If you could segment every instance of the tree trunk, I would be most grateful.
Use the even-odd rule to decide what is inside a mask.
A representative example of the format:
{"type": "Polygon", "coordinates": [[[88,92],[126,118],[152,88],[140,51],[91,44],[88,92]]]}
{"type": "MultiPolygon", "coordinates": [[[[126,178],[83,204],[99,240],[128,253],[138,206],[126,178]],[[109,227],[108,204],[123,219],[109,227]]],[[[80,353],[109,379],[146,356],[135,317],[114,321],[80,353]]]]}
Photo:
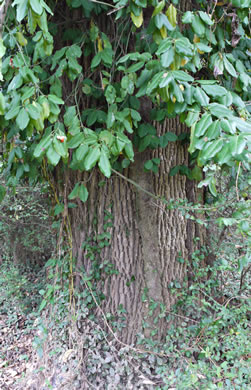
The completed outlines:
{"type": "MultiPolygon", "coordinates": [[[[194,223],[187,221],[178,210],[167,210],[161,201],[156,201],[131,183],[130,178],[144,189],[158,196],[168,199],[185,199],[196,200],[196,193],[195,184],[191,182],[184,176],[176,175],[170,178],[169,173],[171,168],[177,165],[188,165],[187,145],[183,145],[179,142],[170,142],[166,148],[142,153],[136,153],[134,163],[123,174],[129,181],[115,174],[108,180],[96,170],[90,173],[71,172],[69,180],[69,193],[77,182],[83,181],[89,192],[88,201],[84,204],[79,201],[77,209],[70,209],[70,215],[73,245],[73,255],[77,262],[77,270],[80,271],[83,267],[87,275],[91,273],[94,262],[89,253],[100,263],[106,261],[112,264],[119,273],[107,275],[103,269],[99,284],[99,288],[105,296],[102,307],[105,313],[109,313],[117,318],[118,312],[122,308],[126,311],[124,327],[119,338],[126,342],[133,342],[137,334],[154,335],[159,339],[163,336],[168,325],[166,318],[171,307],[175,300],[175,296],[171,292],[171,287],[182,285],[186,272],[186,264],[177,260],[181,257],[188,258],[193,249],[193,239],[198,232],[194,223]],[[158,175],[143,171],[144,162],[153,157],[157,157],[161,159],[158,175]],[[108,247],[100,236],[104,231],[111,234],[108,247]],[[105,227],[109,218],[112,220],[112,226],[105,227]],[[102,246],[101,253],[98,253],[97,246],[102,246]],[[84,244],[88,241],[89,248],[84,244]]],[[[155,123],[158,135],[163,134],[168,131],[174,132],[178,135],[187,130],[184,125],[179,123],[178,119],[170,119],[161,124],[155,123]]],[[[109,18],[101,17],[99,21],[100,30],[113,33],[114,27],[109,18]]],[[[96,102],[88,100],[88,97],[82,96],[81,101],[82,109],[95,106],[96,102]]],[[[70,96],[71,92],[65,82],[63,95],[70,96]]],[[[142,107],[142,118],[148,117],[146,108],[142,107]]],[[[80,10],[76,10],[73,19],[78,19],[80,10]]],[[[182,2],[184,11],[188,7],[187,2],[182,2]]],[[[82,281],[77,277],[77,284],[82,281]]],[[[84,69],[89,67],[84,64],[84,69]]]]}
{"type": "MultiPolygon", "coordinates": [[[[169,311],[171,306],[175,301],[175,296],[171,292],[170,287],[182,285],[186,271],[186,267],[184,263],[177,261],[179,257],[188,258],[189,253],[193,248],[192,240],[196,233],[196,229],[176,210],[167,210],[162,202],[155,200],[126,180],[114,174],[108,181],[96,171],[90,174],[84,174],[78,173],[77,177],[72,178],[72,189],[76,181],[84,181],[89,191],[89,200],[85,205],[79,202],[78,209],[71,209],[71,215],[73,239],[73,253],[77,261],[77,268],[84,266],[86,273],[90,273],[91,267],[91,261],[88,257],[88,250],[82,247],[84,242],[90,238],[89,244],[93,247],[97,245],[96,237],[104,232],[104,227],[111,213],[112,226],[107,229],[111,234],[110,245],[102,248],[99,261],[107,260],[113,264],[119,274],[103,275],[100,287],[105,296],[102,306],[105,313],[110,313],[116,317],[121,304],[126,311],[126,322],[121,337],[125,342],[133,342],[137,333],[143,333],[147,336],[156,334],[159,339],[163,336],[167,326],[165,310],[169,311]],[[161,311],[163,315],[155,322],[161,311]]],[[[136,153],[135,162],[130,168],[123,173],[127,178],[131,179],[144,189],[167,199],[186,199],[188,179],[184,176],[176,175],[171,178],[168,174],[172,166],[188,164],[187,146],[177,143],[170,143],[166,148],[144,153],[136,153]],[[146,160],[158,156],[161,161],[158,175],[143,171],[143,165],[146,160]]],[[[172,130],[179,134],[185,130],[184,125],[179,124],[177,119],[168,120],[162,125],[157,125],[159,134],[172,130]]],[[[190,183],[190,190],[195,192],[194,183],[190,183]]]]}

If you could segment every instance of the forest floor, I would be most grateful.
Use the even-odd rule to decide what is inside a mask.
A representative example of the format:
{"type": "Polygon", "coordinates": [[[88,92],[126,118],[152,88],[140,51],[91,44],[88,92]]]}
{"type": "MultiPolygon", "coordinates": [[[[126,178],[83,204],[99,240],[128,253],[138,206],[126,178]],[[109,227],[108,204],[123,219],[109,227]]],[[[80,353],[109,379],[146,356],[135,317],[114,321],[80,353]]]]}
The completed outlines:
{"type": "Polygon", "coordinates": [[[5,314],[0,314],[0,390],[13,390],[18,389],[18,383],[24,376],[26,372],[30,367],[29,361],[32,356],[32,344],[34,336],[34,332],[27,324],[27,318],[23,315],[16,315],[16,320],[11,322],[7,313],[5,314]]]}

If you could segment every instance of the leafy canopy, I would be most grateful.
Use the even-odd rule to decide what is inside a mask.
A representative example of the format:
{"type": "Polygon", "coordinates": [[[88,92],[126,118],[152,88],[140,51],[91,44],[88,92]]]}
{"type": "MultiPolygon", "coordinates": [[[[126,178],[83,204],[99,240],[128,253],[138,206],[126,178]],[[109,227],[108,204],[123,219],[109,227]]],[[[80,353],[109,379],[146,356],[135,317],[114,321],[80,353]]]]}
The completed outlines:
{"type": "MultiPolygon", "coordinates": [[[[169,142],[183,142],[187,135],[178,136],[171,132],[158,136],[153,125],[142,120],[141,99],[150,99],[153,107],[149,115],[152,120],[159,121],[177,116],[190,128],[189,139],[189,150],[194,167],[192,171],[185,167],[175,167],[170,174],[185,173],[191,178],[201,180],[203,167],[209,173],[199,186],[208,185],[212,193],[216,195],[214,172],[207,167],[213,164],[238,171],[240,164],[248,171],[251,145],[250,94],[251,80],[249,72],[250,66],[251,42],[249,36],[249,14],[250,0],[216,1],[212,2],[197,0],[195,9],[185,12],[180,11],[178,0],[169,1],[145,0],[124,0],[105,2],[78,0],[59,2],[39,0],[16,0],[12,3],[1,0],[0,54],[1,68],[0,125],[3,148],[3,159],[10,184],[15,185],[20,178],[27,177],[34,182],[40,176],[42,164],[54,167],[60,164],[73,170],[90,171],[97,165],[105,177],[110,177],[113,167],[126,168],[134,158],[135,149],[142,153],[146,148],[166,147],[169,142]],[[66,16],[62,16],[62,7],[67,8],[66,16]],[[76,20],[72,16],[78,11],[76,20]]],[[[89,195],[84,185],[78,183],[70,195],[70,200],[79,197],[84,202],[89,195]]],[[[160,162],[158,158],[146,162],[145,169],[156,172],[160,162]]]]}

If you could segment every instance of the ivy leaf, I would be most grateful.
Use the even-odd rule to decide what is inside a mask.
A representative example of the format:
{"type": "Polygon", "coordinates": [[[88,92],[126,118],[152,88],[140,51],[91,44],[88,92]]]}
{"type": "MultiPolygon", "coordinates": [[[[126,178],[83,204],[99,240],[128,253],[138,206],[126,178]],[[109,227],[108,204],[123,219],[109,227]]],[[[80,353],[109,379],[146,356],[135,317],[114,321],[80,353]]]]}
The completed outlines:
{"type": "Polygon", "coordinates": [[[101,152],[100,151],[100,147],[98,146],[93,146],[95,147],[91,148],[86,156],[84,161],[85,169],[88,171],[93,168],[96,164],[100,157],[101,152]]]}
{"type": "Polygon", "coordinates": [[[109,178],[111,175],[111,167],[110,162],[105,151],[104,152],[103,148],[102,148],[100,156],[98,165],[100,169],[100,170],[105,176],[109,178]]]}
{"type": "Polygon", "coordinates": [[[25,108],[22,108],[19,112],[19,113],[16,119],[17,126],[18,126],[20,130],[24,130],[27,126],[29,122],[30,119],[28,114],[25,108]]]}

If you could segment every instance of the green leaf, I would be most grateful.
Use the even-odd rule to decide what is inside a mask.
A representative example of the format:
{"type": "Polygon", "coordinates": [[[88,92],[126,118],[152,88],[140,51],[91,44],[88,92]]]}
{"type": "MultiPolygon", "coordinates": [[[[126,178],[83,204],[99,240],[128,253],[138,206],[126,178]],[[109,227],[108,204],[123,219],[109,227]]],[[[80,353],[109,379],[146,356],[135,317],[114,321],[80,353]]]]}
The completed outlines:
{"type": "Polygon", "coordinates": [[[218,85],[214,84],[215,85],[202,85],[201,89],[202,88],[208,95],[215,97],[220,97],[227,94],[227,90],[224,88],[218,85]]]}
{"type": "Polygon", "coordinates": [[[39,158],[42,154],[44,154],[47,149],[50,145],[52,141],[51,134],[45,136],[41,139],[39,143],[36,147],[33,154],[35,158],[39,158]]]}
{"type": "Polygon", "coordinates": [[[199,87],[198,86],[195,90],[194,95],[195,100],[202,106],[207,106],[209,103],[209,98],[203,90],[199,87]]]}
{"type": "Polygon", "coordinates": [[[2,202],[5,196],[6,192],[6,190],[4,186],[0,185],[0,204],[2,202]]]}
{"type": "Polygon", "coordinates": [[[95,68],[100,64],[101,60],[101,54],[99,51],[93,58],[91,64],[91,69],[95,68]]]}
{"type": "Polygon", "coordinates": [[[84,144],[81,144],[76,150],[76,157],[77,161],[81,161],[84,160],[85,157],[89,149],[88,145],[84,144]]]}
{"type": "Polygon", "coordinates": [[[195,129],[195,136],[199,138],[200,137],[204,135],[207,129],[211,124],[212,122],[212,118],[210,114],[206,113],[204,114],[203,114],[199,122],[196,124],[195,129]]]}
{"type": "Polygon", "coordinates": [[[172,46],[170,46],[161,56],[161,65],[164,67],[169,67],[172,62],[173,62],[175,54],[175,52],[172,46]]]}
{"type": "Polygon", "coordinates": [[[207,25],[212,26],[214,23],[210,17],[206,12],[200,11],[198,12],[200,17],[207,25]]]}
{"type": "Polygon", "coordinates": [[[108,86],[105,91],[105,96],[108,103],[110,104],[114,103],[116,96],[116,92],[115,88],[111,85],[108,85],[108,86]]]}
{"type": "Polygon", "coordinates": [[[194,111],[196,110],[192,111],[192,110],[190,111],[189,111],[186,119],[185,122],[188,127],[190,127],[194,124],[196,123],[199,118],[200,112],[198,111],[194,111]]]}
{"type": "Polygon", "coordinates": [[[188,38],[183,37],[175,40],[175,49],[176,53],[180,54],[184,56],[193,56],[193,54],[192,45],[188,39],[188,38]]]}
{"type": "Polygon", "coordinates": [[[77,147],[83,142],[84,142],[85,138],[85,137],[84,133],[79,133],[75,135],[70,139],[71,140],[67,142],[67,147],[73,149],[77,147]]]}
{"type": "Polygon", "coordinates": [[[195,14],[192,20],[192,27],[195,33],[200,37],[204,36],[205,32],[205,26],[203,22],[199,16],[195,14]]]}
{"type": "Polygon", "coordinates": [[[230,139],[229,145],[229,149],[233,157],[235,157],[241,154],[245,148],[246,144],[246,142],[245,138],[241,135],[240,136],[236,135],[237,136],[232,136],[230,139]]]}
{"type": "Polygon", "coordinates": [[[6,48],[3,43],[3,39],[1,37],[0,39],[0,59],[5,55],[6,49],[6,48]]]}
{"type": "Polygon", "coordinates": [[[198,164],[199,166],[203,166],[207,161],[212,159],[217,153],[219,153],[222,148],[223,144],[223,140],[221,139],[219,139],[214,141],[206,143],[204,148],[200,151],[198,159],[198,164]]]}
{"type": "Polygon", "coordinates": [[[176,134],[171,132],[168,132],[164,134],[166,140],[169,141],[173,142],[177,141],[178,138],[176,134]]]}
{"type": "Polygon", "coordinates": [[[200,43],[196,43],[196,47],[199,48],[197,49],[204,53],[208,53],[212,51],[212,47],[209,46],[203,43],[199,42],[200,43]]]}
{"type": "Polygon", "coordinates": [[[110,162],[105,151],[104,151],[102,147],[101,151],[98,165],[100,170],[105,176],[109,178],[111,175],[111,167],[110,162]]]}
{"type": "Polygon", "coordinates": [[[17,4],[17,9],[16,18],[18,22],[21,22],[24,18],[26,16],[27,10],[28,0],[19,0],[15,2],[14,2],[12,6],[15,6],[13,5],[17,4]]]}
{"type": "Polygon", "coordinates": [[[223,60],[224,66],[227,72],[232,76],[236,78],[238,77],[238,76],[235,69],[228,59],[227,59],[226,55],[223,55],[223,60]]]}
{"type": "Polygon", "coordinates": [[[162,11],[165,6],[165,0],[161,0],[163,1],[160,1],[154,9],[154,11],[152,15],[152,17],[156,16],[158,14],[162,11]]]}
{"type": "Polygon", "coordinates": [[[78,195],[80,199],[82,202],[86,202],[88,198],[88,196],[89,194],[87,189],[82,183],[79,188],[79,193],[78,195]]]}
{"type": "Polygon", "coordinates": [[[172,71],[171,74],[174,78],[180,81],[191,82],[195,81],[194,80],[194,78],[187,73],[183,71],[179,70],[180,71],[172,71]]]}
{"type": "Polygon", "coordinates": [[[56,137],[54,137],[53,142],[53,146],[55,150],[61,157],[66,158],[67,158],[68,154],[67,146],[65,140],[64,142],[60,142],[56,137]]]}
{"type": "Polygon", "coordinates": [[[28,113],[31,118],[35,120],[39,118],[41,114],[41,106],[32,104],[28,104],[26,108],[28,113]]]}
{"type": "Polygon", "coordinates": [[[182,23],[186,24],[191,23],[192,23],[194,16],[194,14],[190,11],[188,11],[184,13],[182,17],[182,23]]]}
{"type": "Polygon", "coordinates": [[[64,101],[60,98],[57,96],[53,94],[49,94],[48,96],[48,100],[53,103],[56,104],[60,104],[60,105],[64,104],[64,101]]]}
{"type": "Polygon", "coordinates": [[[228,109],[223,105],[216,103],[211,103],[208,107],[210,111],[212,114],[213,115],[219,118],[232,116],[234,112],[228,109]]]}
{"type": "Polygon", "coordinates": [[[10,91],[18,89],[23,83],[23,79],[21,74],[19,72],[12,80],[8,86],[7,92],[11,92],[10,91]]]}
{"type": "Polygon", "coordinates": [[[46,155],[48,159],[48,161],[51,165],[56,166],[58,163],[60,159],[60,156],[56,151],[52,145],[51,145],[48,150],[47,149],[46,155]]]}
{"type": "Polygon", "coordinates": [[[41,15],[43,11],[43,9],[39,1],[40,0],[29,0],[30,6],[35,13],[39,15],[41,15]]]}
{"type": "Polygon", "coordinates": [[[5,100],[3,95],[0,91],[0,115],[4,115],[5,109],[5,100]]]}
{"type": "Polygon", "coordinates": [[[222,130],[226,132],[227,133],[231,134],[235,134],[236,131],[235,126],[234,126],[226,119],[222,119],[220,123],[221,125],[222,130]]]}
{"type": "Polygon", "coordinates": [[[78,197],[79,195],[79,189],[80,183],[76,183],[76,186],[75,184],[74,188],[68,196],[68,199],[71,200],[72,200],[78,197]]]}
{"type": "Polygon", "coordinates": [[[5,115],[5,119],[8,120],[9,120],[17,116],[19,112],[20,108],[20,106],[13,106],[5,115]]]}
{"type": "Polygon", "coordinates": [[[28,114],[25,108],[22,108],[19,112],[19,113],[16,119],[17,126],[18,126],[20,130],[24,130],[27,126],[29,122],[30,119],[28,114]]]}
{"type": "Polygon", "coordinates": [[[100,148],[99,146],[95,146],[91,148],[90,148],[87,155],[86,156],[85,161],[84,159],[85,169],[88,171],[93,168],[96,164],[100,157],[101,151],[100,153],[100,148]]]}
{"type": "Polygon", "coordinates": [[[231,154],[229,148],[229,144],[225,144],[219,153],[218,152],[217,159],[220,165],[227,164],[231,159],[231,154]]]}
{"type": "Polygon", "coordinates": [[[148,84],[146,92],[147,95],[150,95],[152,91],[158,87],[164,75],[164,72],[160,72],[160,73],[155,74],[151,81],[148,84]]]}

